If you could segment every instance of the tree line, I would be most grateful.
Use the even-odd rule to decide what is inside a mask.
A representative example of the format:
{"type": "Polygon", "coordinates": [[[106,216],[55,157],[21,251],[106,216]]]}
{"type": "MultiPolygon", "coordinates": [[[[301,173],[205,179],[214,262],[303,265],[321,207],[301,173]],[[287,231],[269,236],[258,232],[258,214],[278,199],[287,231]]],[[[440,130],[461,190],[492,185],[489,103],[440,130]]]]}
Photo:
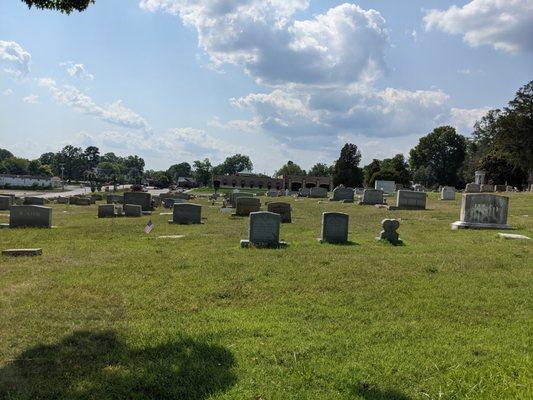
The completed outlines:
{"type": "MultiPolygon", "coordinates": [[[[419,139],[418,144],[410,150],[408,160],[402,153],[382,160],[374,159],[367,165],[360,167],[361,153],[356,144],[346,143],[342,148],[338,159],[331,165],[317,163],[306,171],[291,160],[275,171],[275,176],[286,175],[331,176],[335,185],[341,184],[352,187],[373,186],[376,180],[390,180],[406,185],[413,181],[430,188],[442,185],[461,187],[473,180],[474,170],[485,169],[488,182],[495,184],[506,184],[519,187],[527,182],[533,182],[533,81],[520,88],[506,108],[491,110],[476,123],[471,137],[461,136],[452,126],[441,126],[419,139]]],[[[197,160],[192,163],[184,162],[172,165],[166,170],[144,170],[145,162],[141,157],[134,155],[120,157],[111,152],[101,155],[98,147],[90,146],[84,149],[69,145],[56,153],[50,152],[42,154],[38,159],[32,160],[16,157],[8,150],[0,149],[0,173],[41,175],[62,177],[66,181],[89,181],[99,185],[103,183],[139,183],[148,182],[159,187],[167,187],[176,183],[179,177],[193,177],[201,186],[210,186],[214,175],[233,175],[240,172],[253,170],[253,164],[249,156],[240,154],[230,156],[214,167],[209,159],[197,160]]]]}

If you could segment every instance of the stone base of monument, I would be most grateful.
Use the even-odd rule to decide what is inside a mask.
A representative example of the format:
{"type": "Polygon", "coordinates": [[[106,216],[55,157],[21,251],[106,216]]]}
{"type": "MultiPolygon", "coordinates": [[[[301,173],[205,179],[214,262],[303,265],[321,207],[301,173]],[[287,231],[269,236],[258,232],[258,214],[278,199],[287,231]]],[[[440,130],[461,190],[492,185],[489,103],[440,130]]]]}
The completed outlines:
{"type": "Polygon", "coordinates": [[[451,230],[464,229],[513,229],[511,225],[506,224],[484,223],[476,223],[460,221],[457,221],[451,224],[451,230]]]}
{"type": "Polygon", "coordinates": [[[9,256],[38,256],[42,255],[42,249],[40,248],[34,248],[32,249],[7,249],[2,251],[2,255],[9,256]]]}
{"type": "Polygon", "coordinates": [[[204,224],[204,222],[191,221],[187,222],[174,222],[173,218],[167,221],[169,224],[184,225],[191,225],[204,224]]]}
{"type": "Polygon", "coordinates": [[[400,206],[400,207],[393,205],[390,205],[386,206],[387,209],[392,211],[397,210],[429,210],[426,208],[418,207],[414,207],[400,206]]]}
{"type": "Polygon", "coordinates": [[[147,216],[152,215],[152,211],[142,211],[142,215],[149,215],[147,216]]]}
{"type": "Polygon", "coordinates": [[[241,248],[248,248],[252,247],[259,248],[282,248],[287,246],[289,244],[285,243],[287,242],[281,241],[277,243],[267,242],[252,242],[248,240],[244,239],[246,240],[241,240],[240,243],[241,248]]]}

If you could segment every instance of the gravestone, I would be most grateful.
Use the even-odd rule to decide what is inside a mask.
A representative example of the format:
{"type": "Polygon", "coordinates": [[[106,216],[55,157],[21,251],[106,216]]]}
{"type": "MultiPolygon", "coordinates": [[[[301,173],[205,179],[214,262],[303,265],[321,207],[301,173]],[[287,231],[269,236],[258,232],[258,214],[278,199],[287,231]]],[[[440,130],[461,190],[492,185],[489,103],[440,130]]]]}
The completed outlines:
{"type": "Polygon", "coordinates": [[[360,196],[362,196],[364,192],[365,188],[356,188],[354,189],[355,195],[360,196]]]}
{"type": "Polygon", "coordinates": [[[124,199],[122,195],[113,194],[109,194],[106,196],[106,200],[107,204],[111,204],[115,203],[118,204],[122,204],[124,199]]]}
{"type": "Polygon", "coordinates": [[[312,187],[314,188],[310,188],[309,195],[310,198],[327,198],[327,195],[328,191],[326,188],[318,187],[312,187]]]}
{"type": "Polygon", "coordinates": [[[506,185],[495,185],[494,188],[495,188],[495,192],[505,192],[506,190],[506,185]]]}
{"type": "Polygon", "coordinates": [[[142,215],[142,208],[140,205],[132,204],[125,204],[124,207],[124,215],[127,217],[141,217],[142,215]]]}
{"type": "Polygon", "coordinates": [[[284,223],[291,223],[291,206],[289,203],[283,202],[270,202],[272,203],[268,203],[267,209],[269,213],[270,212],[278,214],[281,216],[281,222],[284,223]]]}
{"type": "Polygon", "coordinates": [[[17,257],[22,256],[38,256],[42,255],[42,249],[40,248],[29,248],[25,249],[7,249],[2,251],[2,255],[17,257]]]}
{"type": "Polygon", "coordinates": [[[279,192],[278,191],[274,189],[271,189],[267,191],[266,194],[267,197],[277,197],[279,196],[279,192]]]}
{"type": "Polygon", "coordinates": [[[394,193],[396,189],[396,185],[394,181],[380,180],[376,180],[375,183],[375,189],[381,190],[385,193],[390,194],[390,193],[394,193]]]}
{"type": "Polygon", "coordinates": [[[23,205],[45,205],[47,202],[48,201],[44,198],[29,196],[30,197],[25,197],[24,200],[23,205]]]}
{"type": "Polygon", "coordinates": [[[70,204],[73,205],[84,206],[88,206],[91,204],[91,200],[88,198],[74,196],[70,198],[70,204]]]}
{"type": "Polygon", "coordinates": [[[354,199],[354,189],[350,187],[338,186],[340,187],[336,187],[333,191],[333,196],[331,200],[333,201],[337,201],[348,200],[353,201],[354,199]]]}
{"type": "Polygon", "coordinates": [[[464,194],[462,198],[460,220],[451,224],[452,229],[470,228],[483,229],[511,229],[511,226],[507,224],[508,207],[509,203],[509,197],[493,194],[475,193],[477,194],[464,194]]]}
{"type": "Polygon", "coordinates": [[[479,185],[481,185],[485,183],[485,180],[486,172],[482,170],[478,170],[480,171],[475,171],[475,178],[474,182],[479,185]]]}
{"type": "Polygon", "coordinates": [[[9,210],[12,204],[12,198],[13,197],[9,196],[0,195],[0,210],[9,210]]]}
{"type": "Polygon", "coordinates": [[[98,215],[97,213],[98,218],[110,218],[117,217],[118,215],[116,206],[113,204],[103,204],[98,206],[98,215]]]}
{"type": "Polygon", "coordinates": [[[468,193],[479,193],[480,191],[480,184],[474,183],[468,183],[465,188],[465,192],[468,193]]]}
{"type": "Polygon", "coordinates": [[[485,193],[491,193],[495,191],[495,186],[490,184],[481,184],[480,187],[480,192],[485,193]]]}
{"type": "Polygon", "coordinates": [[[332,212],[324,212],[322,215],[322,221],[321,236],[319,240],[326,243],[346,243],[348,240],[348,225],[349,217],[346,213],[332,212]]]}
{"type": "Polygon", "coordinates": [[[178,203],[173,205],[173,209],[172,220],[169,220],[169,223],[184,224],[201,224],[201,214],[202,206],[200,205],[189,203],[178,203]]]}
{"type": "Polygon", "coordinates": [[[300,190],[299,188],[298,195],[301,197],[309,197],[310,193],[310,189],[308,188],[301,188],[300,190]]]}
{"type": "Polygon", "coordinates": [[[67,197],[61,197],[61,196],[57,198],[57,204],[69,204],[69,198],[67,197]]]}
{"type": "Polygon", "coordinates": [[[248,247],[252,246],[257,247],[281,247],[287,244],[284,242],[280,242],[279,238],[280,234],[281,216],[278,214],[266,211],[250,212],[248,239],[240,242],[241,247],[248,247]]]}
{"type": "Polygon", "coordinates": [[[249,193],[239,192],[233,192],[230,194],[229,201],[229,205],[234,208],[236,207],[237,198],[246,197],[248,198],[253,197],[253,195],[249,193]]]}
{"type": "Polygon", "coordinates": [[[379,240],[386,240],[394,244],[398,244],[402,242],[397,231],[400,225],[399,221],[395,219],[383,219],[381,225],[382,223],[382,230],[379,235],[376,239],[379,240]]]}
{"type": "Polygon", "coordinates": [[[101,201],[103,200],[103,196],[100,194],[91,194],[90,196],[91,200],[95,202],[97,201],[101,201]]]}
{"type": "Polygon", "coordinates": [[[258,198],[250,197],[238,197],[236,200],[236,210],[235,214],[239,216],[247,216],[251,213],[260,211],[261,203],[258,198]]]}
{"type": "Polygon", "coordinates": [[[151,193],[141,192],[124,192],[124,204],[131,204],[140,205],[143,211],[148,211],[152,210],[151,197],[151,193]]]}
{"type": "Polygon", "coordinates": [[[414,184],[413,186],[413,190],[419,192],[424,192],[426,191],[425,187],[421,184],[414,184]]]}
{"type": "Polygon", "coordinates": [[[451,186],[443,186],[440,193],[440,199],[443,200],[455,200],[455,188],[451,186]]]}
{"type": "Polygon", "coordinates": [[[384,204],[383,197],[384,192],[380,189],[365,189],[362,196],[361,200],[359,204],[369,205],[384,204]]]}
{"type": "Polygon", "coordinates": [[[398,190],[396,200],[396,205],[393,207],[389,207],[392,209],[413,209],[422,210],[426,209],[426,204],[427,194],[424,192],[419,192],[407,190],[398,190]]]}
{"type": "MultiPolygon", "coordinates": [[[[513,187],[508,185],[507,187],[506,185],[506,190],[507,192],[511,192],[515,191],[513,187]]],[[[533,189],[533,184],[532,187],[533,189]]]]}
{"type": "Polygon", "coordinates": [[[52,224],[52,208],[48,207],[32,205],[24,205],[20,206],[12,206],[10,210],[9,226],[10,228],[25,227],[36,227],[51,228],[52,224]]]}

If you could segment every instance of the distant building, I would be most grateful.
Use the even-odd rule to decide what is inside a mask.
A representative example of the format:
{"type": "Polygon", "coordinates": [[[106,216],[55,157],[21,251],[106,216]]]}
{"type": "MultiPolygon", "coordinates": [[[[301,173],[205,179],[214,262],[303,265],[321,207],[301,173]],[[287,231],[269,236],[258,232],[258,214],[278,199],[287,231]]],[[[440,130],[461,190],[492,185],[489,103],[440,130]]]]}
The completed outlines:
{"type": "Polygon", "coordinates": [[[306,188],[321,187],[326,189],[330,192],[333,188],[332,185],[332,181],[331,177],[325,176],[318,176],[296,175],[285,175],[278,177],[284,181],[284,188],[293,191],[297,191],[302,188],[306,188]]]}
{"type": "Polygon", "coordinates": [[[291,191],[297,191],[301,188],[322,187],[332,191],[332,182],[330,177],[321,176],[321,177],[298,175],[291,175],[279,176],[276,178],[269,177],[265,175],[248,173],[239,173],[235,175],[215,175],[213,178],[213,186],[216,188],[247,188],[270,189],[278,189],[276,190],[288,189],[291,191]]]}
{"type": "Polygon", "coordinates": [[[213,178],[213,186],[216,188],[248,188],[269,189],[274,188],[280,191],[284,186],[283,179],[273,178],[264,175],[248,173],[238,173],[234,175],[215,175],[213,178]]]}
{"type": "Polygon", "coordinates": [[[4,174],[0,174],[0,187],[7,188],[18,188],[16,187],[25,188],[33,187],[48,188],[56,188],[61,186],[61,179],[58,177],[51,177],[36,175],[20,175],[4,174]]]}
{"type": "Polygon", "coordinates": [[[196,179],[195,179],[191,177],[178,177],[177,180],[177,186],[183,188],[193,188],[198,187],[198,183],[197,183],[196,179]]]}

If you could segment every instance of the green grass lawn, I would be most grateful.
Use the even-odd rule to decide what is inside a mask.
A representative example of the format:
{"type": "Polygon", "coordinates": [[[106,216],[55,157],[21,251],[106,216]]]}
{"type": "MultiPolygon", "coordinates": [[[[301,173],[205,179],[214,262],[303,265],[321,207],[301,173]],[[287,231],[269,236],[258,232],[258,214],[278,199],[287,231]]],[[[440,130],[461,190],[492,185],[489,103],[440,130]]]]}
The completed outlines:
{"type": "MultiPolygon", "coordinates": [[[[426,211],[389,211],[369,206],[291,199],[294,223],[281,225],[281,238],[290,245],[283,249],[240,249],[239,240],[247,236],[248,218],[229,216],[202,199],[204,224],[192,226],[170,225],[160,208],[150,217],[156,226],[149,236],[142,232],[148,218],[96,219],[96,207],[53,205],[53,229],[0,229],[0,248],[43,247],[41,258],[0,258],[0,399],[307,399],[533,399],[533,241],[497,239],[497,231],[450,230],[450,223],[459,218],[460,200],[444,202],[431,193],[426,211]],[[321,212],[338,210],[350,214],[350,246],[319,244],[321,212]],[[384,217],[401,218],[400,235],[405,245],[397,247],[374,240],[384,217]],[[180,239],[157,239],[159,235],[186,235],[180,239]]],[[[520,233],[533,237],[533,194],[511,194],[509,223],[520,233]]]]}

